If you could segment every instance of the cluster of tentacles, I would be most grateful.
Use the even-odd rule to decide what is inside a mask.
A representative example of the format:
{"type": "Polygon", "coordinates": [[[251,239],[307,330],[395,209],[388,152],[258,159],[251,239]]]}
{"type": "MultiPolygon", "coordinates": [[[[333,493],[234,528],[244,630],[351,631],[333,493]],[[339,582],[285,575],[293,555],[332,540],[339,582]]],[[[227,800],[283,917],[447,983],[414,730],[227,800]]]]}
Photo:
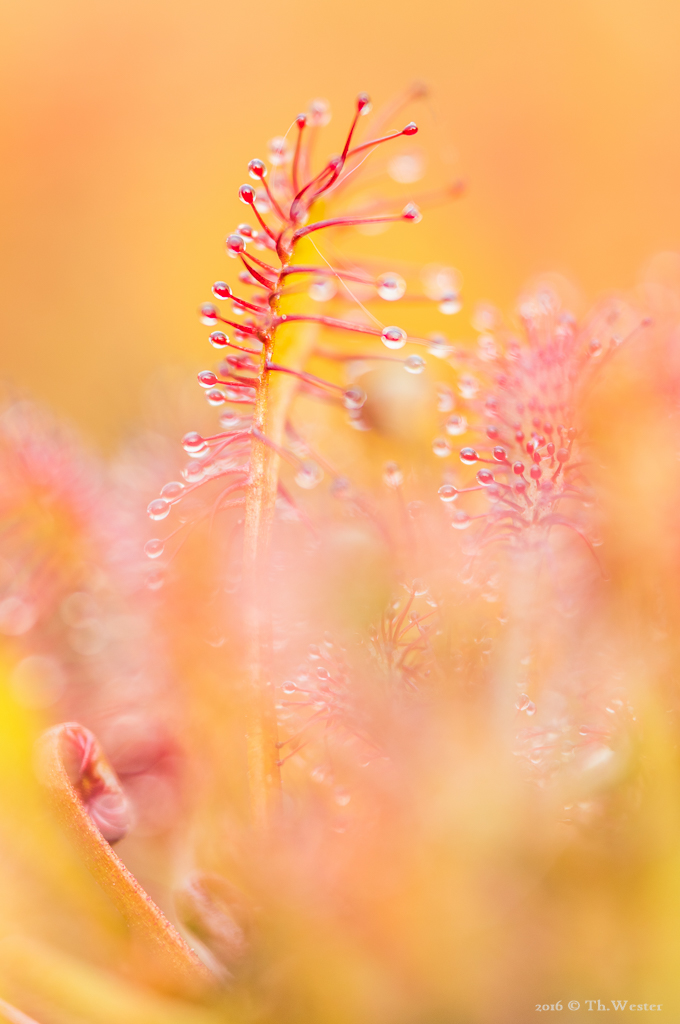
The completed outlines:
{"type": "MultiPolygon", "coordinates": [[[[479,335],[478,376],[462,375],[458,385],[467,402],[468,416],[453,412],[444,423],[447,434],[457,437],[474,432],[484,438],[458,450],[463,465],[477,468],[475,478],[462,486],[446,481],[438,491],[443,503],[457,502],[450,523],[460,531],[478,523],[473,549],[477,552],[491,544],[527,545],[539,540],[555,527],[563,527],[578,534],[591,549],[598,541],[583,511],[594,503],[587,475],[588,452],[580,437],[579,404],[587,387],[620,346],[648,323],[619,303],[607,303],[579,325],[573,314],[563,309],[554,292],[543,287],[519,306],[519,316],[524,332],[523,340],[500,325],[479,335]],[[489,507],[477,511],[459,506],[459,496],[479,493],[487,499],[489,507]]],[[[436,444],[446,445],[446,455],[452,449],[449,441],[441,438],[436,444]]]]}
{"type": "MultiPolygon", "coordinates": [[[[426,363],[417,352],[404,356],[392,354],[406,346],[432,348],[433,340],[409,335],[401,327],[384,323],[368,308],[375,300],[434,303],[445,316],[460,310],[455,275],[442,273],[425,287],[425,294],[408,291],[402,275],[389,271],[378,274],[370,265],[334,250],[328,259],[316,242],[331,231],[401,222],[417,223],[422,216],[413,201],[393,213],[394,200],[373,201],[365,208],[327,217],[318,213],[341,199],[367,157],[393,140],[417,134],[414,121],[399,130],[384,131],[384,127],[404,103],[419,96],[418,86],[377,118],[374,137],[356,143],[359,121],[372,110],[368,96],[360,94],[341,154],[331,157],[317,173],[312,170],[313,152],[319,131],[331,117],[326,104],[318,100],[292,123],[293,142],[280,137],[269,141],[270,172],[262,159],[251,159],[247,168],[256,185],[243,184],[238,198],[252,210],[256,225],[242,223],[226,239],[226,255],[239,262],[238,289],[225,281],[215,281],[211,291],[220,304],[206,303],[200,307],[200,319],[212,329],[208,341],[224,356],[216,369],[200,371],[198,380],[210,405],[221,410],[219,431],[206,437],[191,431],[182,440],[190,460],[182,471],[183,479],[168,482],[147,509],[152,520],[166,519],[173,506],[217,479],[222,488],[199,510],[183,516],[179,526],[164,538],[151,538],[144,551],[153,560],[168,552],[168,541],[178,536],[175,549],[190,526],[242,505],[254,475],[251,460],[254,443],[293,467],[295,483],[302,489],[313,488],[329,473],[340,495],[345,479],[298,435],[287,412],[275,429],[267,421],[267,397],[273,375],[290,377],[294,392],[345,406],[351,425],[365,430],[361,412],[367,396],[357,384],[344,384],[307,371],[304,364],[312,357],[337,365],[360,360],[400,362],[409,373],[421,373],[426,363]],[[316,332],[301,357],[290,356],[288,342],[276,339],[283,327],[316,332]],[[309,311],[309,298],[313,304],[340,302],[344,316],[322,315],[309,311]],[[346,347],[358,338],[379,343],[379,347],[346,347]],[[321,331],[329,333],[330,344],[320,345],[316,338],[321,331]],[[231,315],[225,314],[223,303],[231,303],[231,315]],[[342,347],[332,343],[337,336],[344,338],[342,347]]],[[[278,500],[304,518],[287,486],[278,478],[278,500]]],[[[459,182],[444,191],[423,196],[425,202],[446,200],[460,191],[459,182]]]]}

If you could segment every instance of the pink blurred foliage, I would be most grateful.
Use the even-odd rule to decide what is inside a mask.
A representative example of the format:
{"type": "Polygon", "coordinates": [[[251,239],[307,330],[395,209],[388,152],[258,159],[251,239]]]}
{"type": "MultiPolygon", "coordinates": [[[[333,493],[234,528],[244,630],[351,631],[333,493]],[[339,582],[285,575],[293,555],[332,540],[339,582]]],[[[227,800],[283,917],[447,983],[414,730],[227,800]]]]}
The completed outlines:
{"type": "MultiPolygon", "coordinates": [[[[328,110],[318,103],[296,121],[296,143],[272,140],[268,190],[262,160],[248,165],[263,189],[240,188],[260,226],[240,225],[226,240],[249,300],[217,280],[212,294],[231,305],[234,322],[210,302],[199,308],[214,348],[241,350],[198,378],[221,423],[184,434],[185,461],[167,426],[148,432],[105,468],[83,453],[69,433],[24,401],[7,405],[0,419],[0,624],[11,652],[13,694],[49,722],[78,720],[60,733],[71,745],[53,773],[71,801],[75,792],[106,840],[123,838],[123,790],[132,805],[132,837],[166,836],[178,915],[215,977],[214,1005],[245,1019],[337,1021],[524,1021],[533,991],[552,991],[570,979],[592,985],[612,932],[623,935],[601,984],[655,978],[653,956],[635,952],[633,937],[668,839],[638,840],[673,802],[673,786],[649,803],[651,748],[668,752],[676,726],[677,546],[680,275],[676,256],[659,257],[633,296],[609,296],[580,318],[570,307],[568,286],[553,277],[532,283],[510,316],[485,303],[471,315],[475,339],[418,333],[418,309],[455,317],[462,304],[457,271],[347,255],[342,239],[310,245],[313,232],[419,219],[392,194],[345,199],[341,190],[367,146],[350,147],[368,98],[360,95],[344,150],[314,173],[305,131],[322,127],[328,110]],[[266,821],[254,816],[250,735],[264,736],[283,785],[266,821]],[[340,213],[308,220],[313,200],[339,200],[340,213]],[[589,886],[601,899],[603,925],[589,928],[589,886]],[[264,667],[253,685],[250,658],[255,647],[264,667]],[[154,522],[170,522],[149,539],[144,507],[154,522]],[[253,522],[262,551],[248,561],[253,522]],[[396,307],[408,327],[384,326],[396,307]],[[301,355],[295,344],[311,325],[314,332],[301,355]],[[91,728],[121,783],[109,776],[91,728]],[[290,262],[297,243],[304,245],[304,262],[290,262]],[[661,706],[673,724],[657,725],[661,706]]],[[[656,951],[664,928],[650,910],[656,951]]],[[[194,955],[173,937],[173,956],[194,955]]]]}

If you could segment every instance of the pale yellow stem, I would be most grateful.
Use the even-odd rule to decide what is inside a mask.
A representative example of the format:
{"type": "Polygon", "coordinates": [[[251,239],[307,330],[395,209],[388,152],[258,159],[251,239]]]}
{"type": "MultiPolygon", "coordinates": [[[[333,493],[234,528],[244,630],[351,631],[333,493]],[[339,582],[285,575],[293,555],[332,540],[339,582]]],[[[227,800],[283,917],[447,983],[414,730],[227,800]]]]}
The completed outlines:
{"type": "MultiPolygon", "coordinates": [[[[280,457],[275,450],[254,436],[252,442],[249,484],[246,495],[244,534],[244,583],[245,587],[244,620],[246,647],[247,720],[246,725],[248,769],[251,809],[254,822],[264,826],[276,814],[280,801],[281,784],[273,681],[269,675],[270,627],[267,593],[269,552],[278,488],[280,457]]],[[[258,392],[253,421],[254,428],[275,446],[283,446],[285,439],[285,425],[299,381],[292,375],[269,370],[266,364],[273,362],[297,371],[303,370],[310,356],[316,334],[315,324],[281,324],[267,341],[261,357],[258,392]]],[[[297,311],[300,297],[281,300],[275,312],[279,314],[297,311]]],[[[310,258],[300,244],[292,262],[304,262],[310,258]]]]}

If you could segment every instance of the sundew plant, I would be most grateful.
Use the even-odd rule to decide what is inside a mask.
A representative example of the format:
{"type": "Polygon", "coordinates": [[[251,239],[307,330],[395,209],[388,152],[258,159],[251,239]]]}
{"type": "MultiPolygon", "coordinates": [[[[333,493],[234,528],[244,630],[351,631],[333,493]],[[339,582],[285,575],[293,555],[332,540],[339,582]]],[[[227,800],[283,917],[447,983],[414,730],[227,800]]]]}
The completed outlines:
{"type": "Polygon", "coordinates": [[[249,164],[238,197],[249,219],[227,234],[225,264],[199,312],[214,358],[197,376],[208,405],[187,425],[169,396],[162,426],[146,432],[109,466],[97,465],[68,430],[26,401],[6,402],[0,418],[0,624],[3,658],[0,824],[0,1016],[11,1024],[220,1024],[357,1024],[523,1024],[538,1012],[676,1012],[679,945],[680,801],[677,748],[679,428],[678,295],[671,254],[653,261],[634,294],[607,296],[586,313],[569,308],[567,284],[555,275],[536,280],[506,313],[489,302],[469,308],[457,269],[409,257],[418,222],[461,194],[459,180],[413,193],[422,163],[409,110],[426,92],[418,85],[376,115],[366,94],[357,97],[339,154],[322,157],[329,105],[318,99],[249,164]]]}

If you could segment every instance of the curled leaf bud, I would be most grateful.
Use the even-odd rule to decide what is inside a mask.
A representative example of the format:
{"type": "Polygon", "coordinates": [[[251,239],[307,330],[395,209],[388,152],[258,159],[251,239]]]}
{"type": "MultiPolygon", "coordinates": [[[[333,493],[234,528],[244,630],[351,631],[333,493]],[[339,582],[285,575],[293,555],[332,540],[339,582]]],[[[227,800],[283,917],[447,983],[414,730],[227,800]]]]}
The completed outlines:
{"type": "Polygon", "coordinates": [[[58,744],[62,764],[68,778],[91,820],[110,844],[117,842],[127,834],[130,826],[130,814],[127,799],[114,771],[105,757],[97,740],[93,733],[78,723],[67,723],[50,729],[43,740],[43,753],[56,740],[58,744]]]}
{"type": "Polygon", "coordinates": [[[140,971],[147,977],[173,992],[194,997],[213,984],[214,976],[198,958],[133,877],[109,845],[121,839],[128,830],[130,821],[127,800],[117,777],[92,732],[76,722],[68,722],[49,729],[39,740],[37,765],[40,778],[50,794],[56,810],[78,847],[90,871],[122,915],[130,930],[140,971]]]}

